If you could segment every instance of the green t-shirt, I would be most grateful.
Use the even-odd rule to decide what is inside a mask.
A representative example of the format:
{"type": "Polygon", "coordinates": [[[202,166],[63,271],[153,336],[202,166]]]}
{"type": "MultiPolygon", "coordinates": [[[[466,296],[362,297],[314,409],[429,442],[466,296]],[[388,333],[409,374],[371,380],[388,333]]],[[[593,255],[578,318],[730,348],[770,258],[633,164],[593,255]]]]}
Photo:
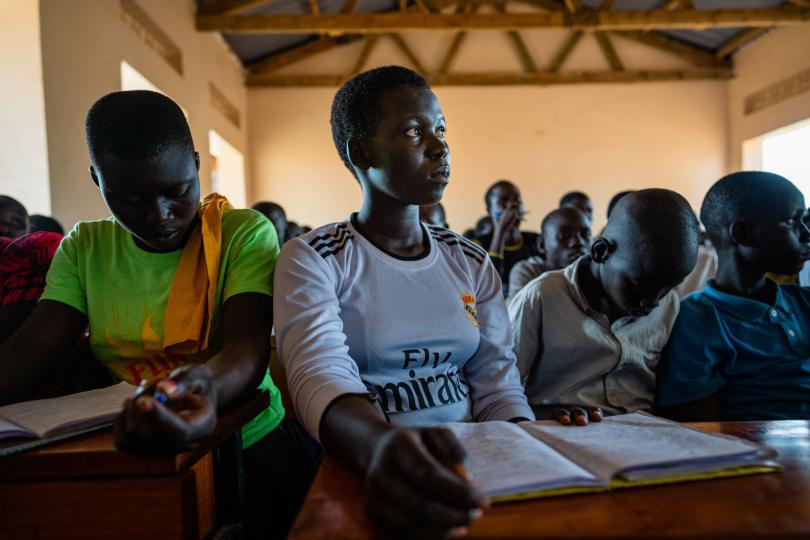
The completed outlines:
{"type": "MultiPolygon", "coordinates": [[[[208,349],[195,355],[185,356],[163,351],[165,314],[169,293],[182,250],[166,253],[149,253],[136,246],[131,235],[113,219],[78,223],[63,240],[52,261],[41,300],[59,301],[75,308],[89,317],[90,345],[95,355],[117,379],[137,384],[144,380],[168,376],[179,365],[204,362],[221,349],[221,307],[227,299],[242,293],[272,294],[273,274],[279,251],[275,230],[269,220],[254,210],[225,211],[222,220],[221,262],[217,285],[216,303],[208,349]]],[[[267,372],[259,387],[270,392],[270,407],[243,426],[243,443],[246,448],[274,429],[284,417],[284,411],[279,392],[267,372]]]]}

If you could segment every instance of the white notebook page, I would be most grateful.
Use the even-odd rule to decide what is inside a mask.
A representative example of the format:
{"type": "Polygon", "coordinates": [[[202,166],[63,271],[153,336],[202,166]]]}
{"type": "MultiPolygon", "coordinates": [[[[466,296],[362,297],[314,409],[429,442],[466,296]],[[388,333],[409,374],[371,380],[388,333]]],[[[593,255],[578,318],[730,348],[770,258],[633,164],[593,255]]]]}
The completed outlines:
{"type": "Polygon", "coordinates": [[[761,457],[764,449],[747,441],[732,437],[707,433],[643,413],[635,413],[604,418],[603,422],[591,423],[587,426],[564,426],[554,421],[522,422],[521,427],[604,480],[608,480],[626,471],[648,469],[648,474],[633,474],[634,479],[665,476],[679,469],[694,472],[721,468],[717,464],[739,465],[741,461],[761,457]],[[672,466],[671,472],[666,466],[672,466]],[[688,464],[692,467],[681,467],[688,464]]]}
{"type": "Polygon", "coordinates": [[[488,497],[519,493],[538,489],[549,489],[562,486],[588,486],[601,484],[595,477],[582,468],[568,460],[546,445],[532,437],[515,424],[499,422],[453,423],[441,426],[451,430],[459,440],[467,453],[469,470],[472,474],[474,485],[488,497]]]}

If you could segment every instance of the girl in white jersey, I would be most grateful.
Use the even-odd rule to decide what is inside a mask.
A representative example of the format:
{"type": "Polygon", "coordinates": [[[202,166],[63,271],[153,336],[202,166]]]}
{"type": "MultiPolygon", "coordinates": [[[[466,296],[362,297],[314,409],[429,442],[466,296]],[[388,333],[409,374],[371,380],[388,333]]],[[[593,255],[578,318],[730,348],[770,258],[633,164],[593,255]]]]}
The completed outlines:
{"type": "Polygon", "coordinates": [[[512,334],[497,273],[484,250],[449,230],[419,223],[419,206],[438,203],[450,178],[449,151],[445,138],[445,121],[436,98],[420,75],[401,67],[386,67],[360,74],[341,87],[334,100],[331,119],[334,141],[345,164],[361,184],[364,197],[362,208],[343,222],[325,226],[286,243],[275,270],[275,289],[274,310],[279,356],[285,368],[293,401],[303,423],[330,453],[365,476],[367,509],[372,519],[388,532],[408,537],[461,536],[486,503],[458,470],[465,454],[449,431],[433,427],[441,422],[534,419],[519,382],[512,346],[512,334]]]}

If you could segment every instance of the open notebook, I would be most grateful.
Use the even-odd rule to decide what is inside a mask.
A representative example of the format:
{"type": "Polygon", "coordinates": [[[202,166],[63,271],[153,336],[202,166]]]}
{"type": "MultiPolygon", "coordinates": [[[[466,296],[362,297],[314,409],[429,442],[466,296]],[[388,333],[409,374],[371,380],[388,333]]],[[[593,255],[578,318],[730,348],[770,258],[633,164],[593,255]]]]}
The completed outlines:
{"type": "Polygon", "coordinates": [[[110,425],[121,409],[124,400],[132,396],[136,387],[124,382],[109,387],[53,398],[24,402],[0,407],[0,456],[7,455],[110,425]],[[20,443],[19,439],[27,439],[20,443]]]}
{"type": "Polygon", "coordinates": [[[505,422],[459,423],[444,424],[457,436],[467,453],[470,471],[478,488],[494,502],[700,479],[769,472],[779,469],[778,465],[768,460],[776,454],[771,450],[734,437],[707,433],[644,413],[635,413],[611,417],[584,427],[562,425],[554,421],[523,422],[519,424],[505,422]]]}

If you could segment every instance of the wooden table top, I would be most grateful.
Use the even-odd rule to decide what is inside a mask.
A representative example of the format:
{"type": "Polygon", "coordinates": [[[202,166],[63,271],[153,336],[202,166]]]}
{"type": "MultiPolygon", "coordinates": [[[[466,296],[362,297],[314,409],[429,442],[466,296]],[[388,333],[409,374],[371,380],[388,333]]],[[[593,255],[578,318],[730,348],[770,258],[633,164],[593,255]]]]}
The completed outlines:
{"type": "MultiPolygon", "coordinates": [[[[497,504],[470,528],[469,539],[568,538],[591,539],[668,538],[783,538],[810,537],[810,421],[771,421],[767,422],[726,422],[689,424],[706,431],[730,434],[769,446],[778,452],[777,460],[784,468],[778,473],[630,489],[607,493],[576,495],[497,504]]],[[[360,478],[334,460],[327,458],[320,469],[290,536],[289,540],[367,540],[384,538],[369,525],[363,507],[363,492],[360,478]]]]}
{"type": "Polygon", "coordinates": [[[13,455],[0,458],[0,481],[17,480],[116,477],[139,477],[172,475],[186,470],[216,445],[232,434],[245,423],[267,407],[269,397],[266,391],[257,392],[249,398],[230,407],[221,414],[215,431],[210,438],[190,451],[171,456],[151,458],[142,458],[119,450],[115,447],[112,428],[106,429],[13,455]]]}

